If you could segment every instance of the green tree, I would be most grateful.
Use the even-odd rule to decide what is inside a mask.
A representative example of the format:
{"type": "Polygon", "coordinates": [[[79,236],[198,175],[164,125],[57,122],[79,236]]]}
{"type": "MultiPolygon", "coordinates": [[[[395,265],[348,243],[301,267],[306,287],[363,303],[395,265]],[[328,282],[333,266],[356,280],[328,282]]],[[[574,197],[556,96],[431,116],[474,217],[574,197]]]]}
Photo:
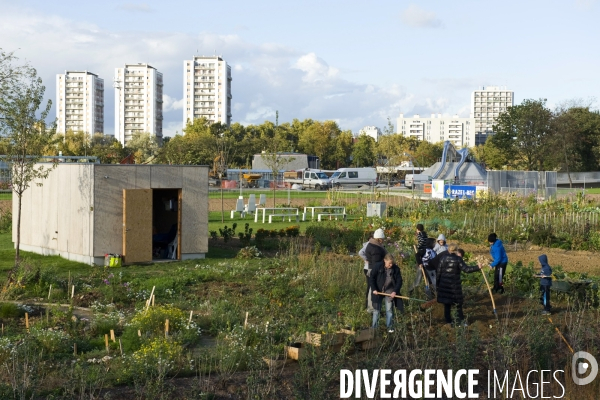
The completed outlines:
{"type": "Polygon", "coordinates": [[[538,100],[525,100],[519,105],[511,107],[505,112],[500,114],[493,128],[495,134],[487,140],[505,154],[513,155],[514,162],[518,168],[524,168],[528,170],[542,170],[551,157],[550,146],[552,112],[545,105],[546,99],[538,100]]]}
{"type": "Polygon", "coordinates": [[[20,260],[21,211],[22,197],[33,181],[45,179],[56,164],[39,164],[45,149],[53,143],[55,132],[55,124],[47,125],[46,120],[51,108],[51,100],[42,106],[45,89],[41,80],[34,69],[28,69],[28,72],[21,75],[3,88],[3,92],[0,98],[0,135],[6,151],[5,155],[0,158],[7,163],[12,172],[11,179],[12,190],[17,197],[17,216],[15,252],[15,268],[20,260]]]}
{"type": "Polygon", "coordinates": [[[570,172],[592,171],[597,169],[600,158],[599,146],[600,140],[600,113],[590,110],[588,105],[575,104],[571,103],[571,107],[564,105],[557,107],[552,118],[552,143],[554,151],[551,153],[555,162],[554,169],[559,169],[567,172],[571,184],[570,172]]]}
{"type": "Polygon", "coordinates": [[[364,134],[360,135],[354,144],[352,153],[352,157],[353,165],[357,167],[369,167],[374,165],[375,159],[375,142],[373,138],[364,134]]]}
{"type": "Polygon", "coordinates": [[[159,147],[156,140],[156,136],[149,133],[142,132],[133,134],[131,139],[127,143],[125,147],[127,154],[133,154],[136,164],[146,164],[155,162],[155,158],[158,153],[159,147]]]}

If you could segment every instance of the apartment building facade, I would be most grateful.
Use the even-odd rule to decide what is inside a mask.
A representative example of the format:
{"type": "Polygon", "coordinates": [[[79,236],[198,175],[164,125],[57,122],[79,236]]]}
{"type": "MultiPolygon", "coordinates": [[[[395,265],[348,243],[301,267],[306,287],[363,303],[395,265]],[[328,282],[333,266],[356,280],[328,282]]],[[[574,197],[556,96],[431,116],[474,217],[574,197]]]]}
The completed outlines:
{"type": "Polygon", "coordinates": [[[373,126],[364,126],[359,132],[359,136],[363,134],[369,136],[373,138],[375,142],[379,142],[378,141],[382,135],[382,134],[381,130],[377,127],[373,126]]]}
{"type": "Polygon", "coordinates": [[[411,117],[406,117],[401,113],[397,121],[397,132],[402,135],[433,143],[444,141],[451,141],[456,148],[471,147],[475,145],[475,119],[472,117],[467,118],[456,115],[449,117],[442,116],[441,114],[431,114],[431,117],[423,117],[419,115],[414,115],[411,117]]]}
{"type": "Polygon", "coordinates": [[[232,96],[231,89],[232,76],[230,66],[219,56],[195,56],[190,60],[184,60],[183,65],[184,78],[183,85],[184,100],[183,115],[183,126],[197,118],[205,117],[211,123],[220,122],[229,126],[232,118],[231,107],[232,96]]]}
{"type": "Polygon", "coordinates": [[[472,93],[471,104],[471,114],[475,119],[475,145],[484,144],[488,137],[493,134],[493,125],[499,115],[507,110],[514,105],[514,92],[505,88],[507,87],[495,86],[486,86],[477,90],[472,93]]]}
{"type": "Polygon", "coordinates": [[[148,133],[155,136],[158,143],[162,144],[163,129],[162,125],[163,119],[163,75],[156,68],[144,63],[127,64],[122,68],[116,68],[114,81],[115,93],[115,138],[125,145],[137,133],[148,133]]]}
{"type": "Polygon", "coordinates": [[[65,74],[57,74],[56,80],[57,128],[57,132],[63,134],[70,130],[74,132],[82,131],[90,135],[104,132],[104,81],[95,74],[88,71],[65,71],[65,74]]]}

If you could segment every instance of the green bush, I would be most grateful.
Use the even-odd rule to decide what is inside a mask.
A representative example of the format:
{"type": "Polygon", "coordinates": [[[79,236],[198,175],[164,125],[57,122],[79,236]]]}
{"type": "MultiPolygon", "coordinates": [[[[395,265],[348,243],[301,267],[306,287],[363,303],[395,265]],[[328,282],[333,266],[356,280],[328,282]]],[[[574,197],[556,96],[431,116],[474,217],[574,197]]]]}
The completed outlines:
{"type": "Polygon", "coordinates": [[[24,317],[25,312],[23,309],[12,303],[0,303],[0,318],[5,319],[15,319],[24,317]]]}

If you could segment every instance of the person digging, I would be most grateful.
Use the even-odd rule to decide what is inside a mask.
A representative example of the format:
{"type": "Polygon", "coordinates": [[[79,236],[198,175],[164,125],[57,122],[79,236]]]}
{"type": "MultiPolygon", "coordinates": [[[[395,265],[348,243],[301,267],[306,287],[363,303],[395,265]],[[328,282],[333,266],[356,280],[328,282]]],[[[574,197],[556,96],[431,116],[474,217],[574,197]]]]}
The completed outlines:
{"type": "Polygon", "coordinates": [[[448,255],[442,258],[437,267],[437,302],[444,305],[444,310],[445,322],[454,326],[460,325],[467,326],[466,322],[464,322],[464,315],[462,307],[464,300],[461,281],[461,272],[471,273],[480,271],[481,266],[468,266],[461,257],[457,255],[458,247],[452,246],[448,255]],[[453,322],[452,313],[452,308],[456,309],[456,320],[453,322]]]}
{"type": "Polygon", "coordinates": [[[379,323],[380,313],[382,307],[382,303],[385,303],[386,311],[386,327],[390,333],[394,332],[393,323],[393,308],[396,307],[400,313],[404,308],[402,299],[394,297],[399,294],[403,284],[402,277],[399,267],[394,262],[394,257],[389,253],[385,255],[383,265],[378,265],[372,268],[369,278],[369,285],[372,290],[372,303],[374,310],[372,320],[372,327],[377,328],[379,323]]]}

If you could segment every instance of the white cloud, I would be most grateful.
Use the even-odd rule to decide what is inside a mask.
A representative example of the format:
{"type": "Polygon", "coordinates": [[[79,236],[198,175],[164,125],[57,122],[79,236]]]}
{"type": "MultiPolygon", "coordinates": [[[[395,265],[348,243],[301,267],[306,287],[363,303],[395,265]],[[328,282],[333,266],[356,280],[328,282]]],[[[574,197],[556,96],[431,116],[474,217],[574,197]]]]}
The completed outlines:
{"type": "Polygon", "coordinates": [[[167,112],[175,110],[180,110],[183,108],[184,100],[183,98],[179,100],[177,100],[174,98],[166,94],[163,94],[163,112],[167,112]]]}
{"type": "Polygon", "coordinates": [[[434,12],[427,11],[417,6],[418,5],[411,4],[408,8],[403,11],[401,15],[401,21],[405,24],[412,27],[423,28],[440,28],[444,25],[441,20],[437,18],[434,12]]]}
{"type": "Polygon", "coordinates": [[[304,72],[303,81],[310,84],[323,83],[324,81],[328,81],[338,76],[339,70],[335,68],[329,67],[325,61],[317,57],[315,53],[310,53],[300,57],[294,65],[294,67],[304,72]]]}
{"type": "Polygon", "coordinates": [[[56,74],[68,70],[87,70],[98,74],[105,82],[105,133],[113,133],[114,91],[112,84],[115,69],[127,63],[146,62],[158,69],[164,76],[163,131],[166,137],[182,131],[183,119],[181,110],[183,106],[183,61],[195,55],[221,55],[232,67],[233,121],[245,124],[259,124],[267,120],[273,121],[278,110],[280,123],[294,119],[337,120],[342,129],[357,131],[365,125],[384,126],[389,115],[393,122],[401,110],[431,109],[435,112],[457,112],[458,106],[453,107],[447,96],[419,102],[414,99],[428,95],[421,92],[418,96],[411,94],[399,83],[392,83],[383,87],[367,83],[359,83],[348,80],[343,73],[345,69],[332,66],[313,52],[308,53],[277,43],[251,43],[236,35],[222,35],[207,33],[112,31],[84,22],[77,22],[57,16],[20,11],[9,10],[0,14],[0,35],[4,50],[22,49],[16,53],[20,58],[27,59],[36,67],[47,88],[46,97],[54,100],[56,74]]]}

